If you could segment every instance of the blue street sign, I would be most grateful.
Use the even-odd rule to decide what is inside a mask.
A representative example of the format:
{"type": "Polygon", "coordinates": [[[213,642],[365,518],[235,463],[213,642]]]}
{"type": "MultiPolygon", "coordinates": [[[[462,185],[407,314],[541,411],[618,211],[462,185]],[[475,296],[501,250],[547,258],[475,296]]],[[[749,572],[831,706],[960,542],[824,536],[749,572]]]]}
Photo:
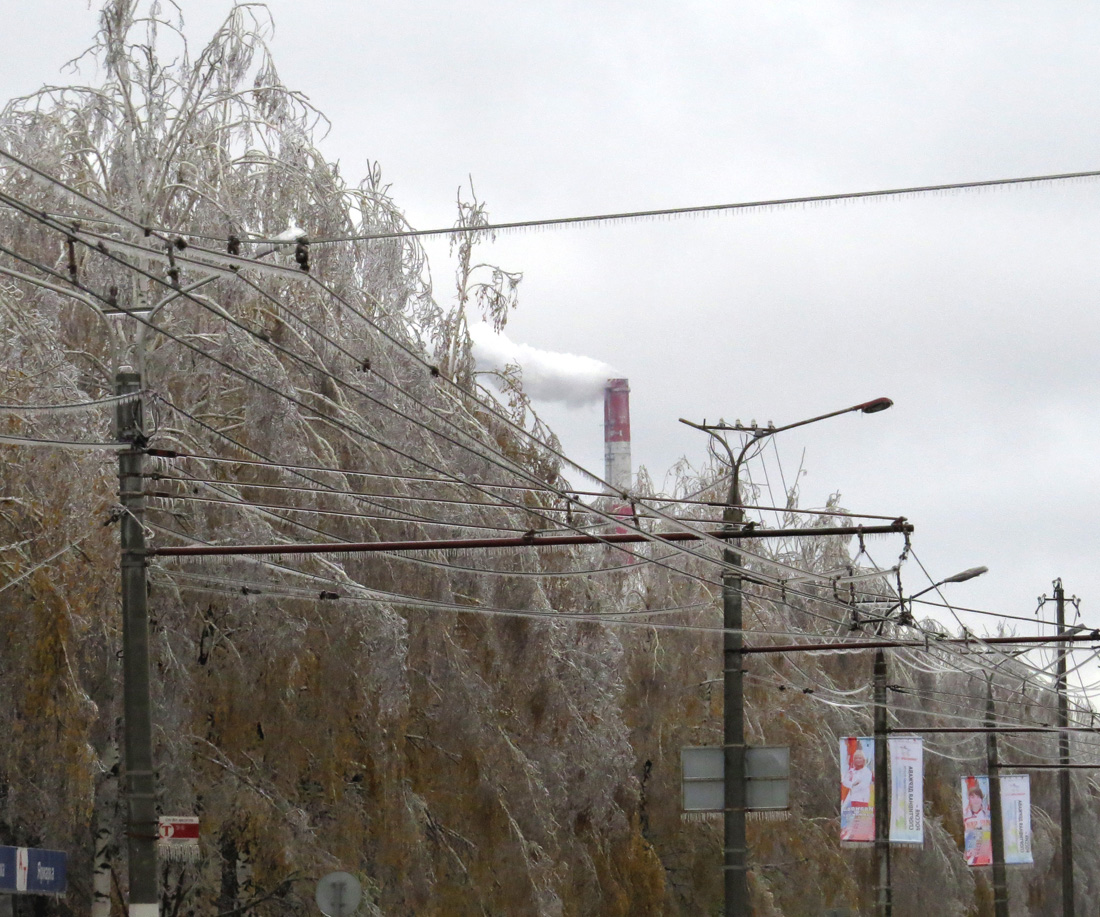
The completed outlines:
{"type": "Polygon", "coordinates": [[[0,892],[35,894],[64,894],[67,887],[67,856],[65,852],[33,848],[0,847],[0,892]]]}
{"type": "Polygon", "coordinates": [[[0,892],[14,892],[16,888],[16,848],[12,847],[0,846],[0,892]]]}

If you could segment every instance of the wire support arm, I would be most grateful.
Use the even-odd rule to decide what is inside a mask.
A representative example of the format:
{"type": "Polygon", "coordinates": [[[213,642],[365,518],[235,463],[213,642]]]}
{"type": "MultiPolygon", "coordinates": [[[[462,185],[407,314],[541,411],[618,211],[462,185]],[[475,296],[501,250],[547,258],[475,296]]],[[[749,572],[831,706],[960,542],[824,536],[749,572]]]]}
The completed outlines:
{"type": "Polygon", "coordinates": [[[506,538],[423,540],[392,542],[256,545],[216,545],[170,546],[148,549],[149,556],[211,556],[346,553],[369,553],[373,552],[494,548],[551,547],[583,545],[637,543],[649,541],[683,542],[703,540],[706,536],[728,540],[759,538],[771,538],[868,534],[891,534],[912,532],[914,527],[907,522],[883,526],[765,529],[701,532],[678,532],[643,534],[631,533],[594,535],[540,536],[535,534],[506,538]]]}

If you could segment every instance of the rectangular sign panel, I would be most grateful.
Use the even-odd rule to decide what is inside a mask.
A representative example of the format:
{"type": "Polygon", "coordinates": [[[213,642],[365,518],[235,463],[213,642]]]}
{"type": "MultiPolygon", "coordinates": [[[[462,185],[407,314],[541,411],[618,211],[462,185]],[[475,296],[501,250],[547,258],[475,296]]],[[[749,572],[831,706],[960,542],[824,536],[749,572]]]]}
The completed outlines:
{"type": "Polygon", "coordinates": [[[30,848],[28,852],[27,892],[41,894],[62,894],[66,891],[67,881],[67,856],[65,852],[30,848]]]}
{"type": "Polygon", "coordinates": [[[757,746],[744,748],[745,808],[752,811],[773,811],[789,809],[790,749],[786,746],[757,746]]]}
{"type": "Polygon", "coordinates": [[[682,807],[685,812],[724,812],[724,750],[720,747],[694,747],[681,749],[682,779],[682,807]]]}
{"type": "Polygon", "coordinates": [[[164,842],[197,842],[200,835],[199,827],[201,822],[197,816],[162,816],[158,819],[159,839],[164,842]]]}
{"type": "Polygon", "coordinates": [[[1033,864],[1030,810],[1030,784],[1028,775],[1012,775],[1000,777],[1002,818],[1004,845],[1004,859],[1006,864],[1033,864]]]}
{"type": "MultiPolygon", "coordinates": [[[[785,746],[754,746],[745,748],[743,761],[745,796],[745,808],[749,811],[775,811],[789,809],[789,781],[790,759],[789,748],[785,746]]],[[[725,812],[725,749],[719,747],[689,747],[681,750],[682,779],[682,807],[684,812],[725,812]]]]}
{"type": "Polygon", "coordinates": [[[0,892],[36,894],[64,894],[67,886],[67,856],[65,852],[32,848],[0,847],[0,892]]]}
{"type": "Polygon", "coordinates": [[[0,892],[14,892],[16,888],[16,847],[0,846],[0,892]]]}
{"type": "Polygon", "coordinates": [[[842,842],[859,843],[873,843],[875,830],[873,763],[874,759],[874,739],[869,737],[844,737],[839,740],[841,784],[840,838],[842,842]]]}
{"type": "Polygon", "coordinates": [[[961,795],[963,810],[964,832],[964,856],[968,866],[987,866],[992,864],[992,843],[991,820],[989,805],[989,782],[987,776],[968,776],[961,778],[961,795]]]}
{"type": "Polygon", "coordinates": [[[890,843],[911,844],[923,844],[923,743],[921,737],[890,737],[888,741],[889,763],[891,782],[891,820],[889,836],[890,843]]]}

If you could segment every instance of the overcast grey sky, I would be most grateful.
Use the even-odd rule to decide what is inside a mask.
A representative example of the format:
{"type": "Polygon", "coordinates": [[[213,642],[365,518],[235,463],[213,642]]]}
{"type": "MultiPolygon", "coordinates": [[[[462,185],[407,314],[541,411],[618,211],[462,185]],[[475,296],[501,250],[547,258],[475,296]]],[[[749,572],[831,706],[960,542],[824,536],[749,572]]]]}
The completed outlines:
{"type": "MultiPolygon", "coordinates": [[[[776,443],[789,477],[806,451],[802,505],[820,505],[836,489],[851,509],[906,515],[916,524],[915,551],[937,578],[983,563],[991,574],[951,590],[957,602],[1027,616],[1057,575],[1082,599],[1087,623],[1100,625],[1100,573],[1094,558],[1100,506],[1100,387],[1097,374],[1100,184],[1082,183],[504,235],[482,257],[524,273],[520,307],[507,329],[515,342],[602,359],[631,380],[634,458],[658,479],[681,454],[701,461],[706,444],[677,417],[788,422],[887,394],[897,405],[885,414],[847,416],[783,435],[776,443]]],[[[376,159],[413,225],[423,228],[453,223],[455,191],[471,174],[494,219],[511,220],[817,194],[1100,168],[1100,6],[1094,3],[860,2],[641,3],[539,2],[390,3],[273,1],[275,59],[285,82],[307,94],[334,122],[323,148],[353,181],[376,159]]],[[[80,0],[1,1],[0,96],[7,98],[60,78],[59,66],[89,43],[96,17],[80,0]]],[[[602,474],[601,412],[548,406],[546,412],[572,456],[602,474]]],[[[229,4],[183,3],[191,41],[202,44],[229,4]]],[[[450,294],[446,245],[434,245],[434,276],[440,297],[450,294]]],[[[901,548],[897,540],[872,543],[874,559],[888,565],[901,548]]],[[[925,585],[912,564],[906,571],[910,591],[925,585]]]]}

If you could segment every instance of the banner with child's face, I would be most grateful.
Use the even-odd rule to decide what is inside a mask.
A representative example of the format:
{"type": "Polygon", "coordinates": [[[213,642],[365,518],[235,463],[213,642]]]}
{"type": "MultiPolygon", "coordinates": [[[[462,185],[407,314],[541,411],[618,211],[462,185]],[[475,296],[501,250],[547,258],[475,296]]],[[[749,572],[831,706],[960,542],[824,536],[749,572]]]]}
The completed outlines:
{"type": "Polygon", "coordinates": [[[875,838],[874,740],[870,737],[844,737],[839,742],[841,784],[840,838],[842,842],[857,843],[873,843],[875,838]]]}
{"type": "Polygon", "coordinates": [[[989,805],[989,780],[987,776],[969,776],[961,778],[961,788],[964,828],[964,856],[968,866],[987,866],[992,864],[992,842],[991,821],[989,805]]]}

